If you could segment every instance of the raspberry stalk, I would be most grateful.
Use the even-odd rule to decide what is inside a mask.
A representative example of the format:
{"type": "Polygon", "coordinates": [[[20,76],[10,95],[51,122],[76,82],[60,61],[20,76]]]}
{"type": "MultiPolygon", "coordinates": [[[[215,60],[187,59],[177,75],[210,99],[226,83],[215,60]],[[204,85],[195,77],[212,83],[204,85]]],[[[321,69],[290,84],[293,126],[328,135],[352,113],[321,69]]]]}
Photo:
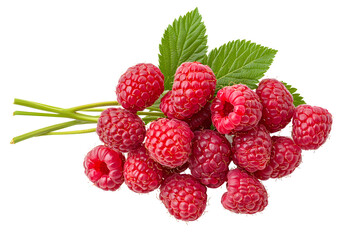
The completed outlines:
{"type": "MultiPolygon", "coordinates": [[[[99,116],[85,114],[80,112],[94,113],[103,111],[107,108],[100,108],[107,106],[119,106],[118,101],[107,101],[82,105],[69,108],[62,108],[44,104],[21,99],[15,99],[13,104],[44,111],[46,112],[17,111],[14,111],[13,115],[51,117],[58,117],[74,119],[75,120],[52,125],[39,129],[14,137],[11,141],[11,145],[36,136],[53,135],[57,135],[78,134],[95,132],[97,128],[93,128],[71,131],[56,131],[72,126],[84,124],[97,123],[99,116]]],[[[158,103],[154,103],[154,105],[146,108],[149,111],[138,111],[137,115],[141,116],[145,124],[164,116],[160,109],[157,107],[158,103]]]]}
{"type": "MultiPolygon", "coordinates": [[[[59,113],[60,114],[48,113],[33,112],[23,111],[14,111],[13,115],[33,116],[37,116],[54,117],[62,117],[66,118],[69,116],[59,113]]],[[[152,112],[141,111],[137,112],[137,115],[152,116],[164,117],[164,114],[160,112],[152,112]]],[[[86,109],[87,111],[92,112],[101,112],[107,109],[86,109]]],[[[98,116],[94,116],[92,117],[99,118],[99,116],[98,116]]]]}
{"type": "Polygon", "coordinates": [[[31,116],[36,116],[53,117],[60,117],[61,114],[49,113],[32,112],[24,111],[14,111],[13,115],[16,116],[16,115],[31,116]]]}
{"type": "Polygon", "coordinates": [[[42,136],[45,135],[68,135],[75,134],[88,133],[95,132],[96,130],[96,128],[92,128],[88,129],[78,130],[73,131],[69,131],[55,132],[51,132],[44,134],[42,134],[42,136]]]}
{"type": "Polygon", "coordinates": [[[53,125],[36,130],[17,136],[12,139],[10,143],[13,144],[17,143],[24,140],[28,139],[32,137],[45,135],[50,133],[54,131],[69,127],[76,125],[90,123],[88,122],[84,122],[77,120],[72,120],[74,121],[70,121],[58,124],[53,125]]]}
{"type": "Polygon", "coordinates": [[[39,103],[20,99],[14,99],[14,104],[32,108],[45,111],[59,114],[58,117],[65,117],[80,120],[92,122],[97,122],[97,118],[96,117],[75,112],[77,108],[82,109],[78,107],[82,107],[84,106],[74,107],[76,108],[65,109],[52,106],[39,103]]]}

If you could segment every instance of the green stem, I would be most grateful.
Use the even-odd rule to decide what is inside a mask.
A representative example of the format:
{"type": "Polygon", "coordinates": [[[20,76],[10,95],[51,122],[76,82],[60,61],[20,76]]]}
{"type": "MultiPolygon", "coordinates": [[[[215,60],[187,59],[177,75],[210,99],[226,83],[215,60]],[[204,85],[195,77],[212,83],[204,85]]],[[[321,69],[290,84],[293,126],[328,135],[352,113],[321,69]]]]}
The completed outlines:
{"type": "Polygon", "coordinates": [[[153,116],[157,116],[162,117],[166,116],[161,112],[146,112],[138,111],[137,114],[138,115],[153,116]]]}
{"type": "Polygon", "coordinates": [[[62,114],[48,113],[35,112],[19,111],[14,111],[13,115],[16,116],[16,115],[31,116],[38,116],[55,117],[65,117],[62,114]]]}
{"type": "MultiPolygon", "coordinates": [[[[14,116],[18,115],[27,116],[36,116],[53,117],[62,117],[67,118],[67,116],[63,114],[57,113],[59,114],[51,113],[34,112],[22,111],[14,111],[13,114],[14,116]]],[[[101,116],[91,116],[94,117],[98,118],[101,116]]]]}
{"type": "Polygon", "coordinates": [[[54,131],[61,129],[79,124],[84,124],[91,123],[93,122],[88,122],[76,120],[72,120],[74,121],[70,121],[62,123],[49,126],[33,131],[17,136],[12,139],[11,144],[14,144],[19,142],[33,137],[42,135],[54,131]]]}
{"type": "MultiPolygon", "coordinates": [[[[40,116],[51,117],[58,117],[71,118],[76,120],[53,125],[46,127],[14,137],[11,142],[13,144],[35,136],[52,135],[61,135],[74,134],[89,133],[97,130],[95,128],[80,130],[70,131],[54,132],[54,131],[76,125],[80,124],[97,123],[99,116],[95,116],[79,113],[76,111],[95,112],[101,112],[105,110],[104,108],[98,108],[104,106],[117,106],[119,105],[117,101],[110,101],[87,104],[69,108],[66,109],[44,104],[25,100],[21,99],[15,99],[14,104],[41,110],[46,112],[15,111],[14,115],[40,116]]],[[[145,124],[164,116],[164,115],[159,108],[159,104],[156,103],[146,109],[150,111],[140,111],[136,113],[141,116],[145,124]]]]}
{"type": "Polygon", "coordinates": [[[96,107],[107,106],[115,106],[119,105],[117,101],[105,101],[107,102],[102,102],[87,104],[74,107],[70,108],[68,108],[65,110],[72,112],[80,111],[80,110],[92,108],[96,107]]]}
{"type": "Polygon", "coordinates": [[[96,130],[96,128],[92,128],[90,129],[78,130],[70,131],[54,132],[50,132],[42,135],[42,136],[45,135],[61,135],[78,134],[88,133],[95,132],[96,130]]]}
{"type": "Polygon", "coordinates": [[[151,111],[156,111],[161,112],[161,110],[157,107],[152,106],[145,108],[151,111]]]}
{"type": "Polygon", "coordinates": [[[104,112],[102,111],[106,110],[106,108],[91,108],[87,109],[83,109],[78,111],[92,112],[104,112]]]}
{"type": "MultiPolygon", "coordinates": [[[[101,112],[107,109],[105,108],[89,108],[85,109],[79,110],[76,111],[92,112],[101,112]]],[[[154,111],[162,113],[160,109],[156,107],[152,107],[153,106],[145,108],[150,111],[154,111]]],[[[136,114],[141,115],[143,115],[143,114],[139,114],[139,112],[136,114]]],[[[145,112],[143,113],[147,113],[149,112],[145,112]]],[[[148,115],[149,114],[145,114],[144,115],[148,115]]]]}
{"type": "Polygon", "coordinates": [[[74,119],[79,120],[94,122],[97,122],[98,117],[83,114],[77,113],[72,112],[67,109],[64,109],[43,104],[25,100],[19,99],[14,99],[14,104],[33,108],[50,112],[62,114],[64,118],[65,117],[74,119]]]}
{"type": "Polygon", "coordinates": [[[156,116],[147,116],[141,119],[143,120],[145,124],[147,124],[152,121],[156,120],[160,117],[156,116]]]}
{"type": "Polygon", "coordinates": [[[160,103],[154,103],[151,107],[158,109],[159,109],[160,103]]]}
{"type": "Polygon", "coordinates": [[[14,100],[14,104],[28,107],[41,110],[57,113],[63,109],[56,107],[39,103],[31,101],[23,100],[24,99],[19,99],[15,98],[14,100]]]}

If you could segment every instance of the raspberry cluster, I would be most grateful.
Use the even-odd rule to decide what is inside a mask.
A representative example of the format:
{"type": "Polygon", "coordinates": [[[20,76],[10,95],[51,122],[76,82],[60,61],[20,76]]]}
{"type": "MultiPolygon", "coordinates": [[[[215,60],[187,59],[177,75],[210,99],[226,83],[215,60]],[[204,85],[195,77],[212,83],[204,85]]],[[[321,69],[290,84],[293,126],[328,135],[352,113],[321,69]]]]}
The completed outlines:
{"type": "Polygon", "coordinates": [[[207,206],[209,188],[223,188],[223,196],[217,204],[230,212],[241,214],[254,214],[264,211],[268,203],[268,192],[263,184],[265,180],[283,178],[294,173],[303,160],[302,150],[317,150],[327,141],[332,127],[332,116],[327,109],[316,106],[307,105],[292,86],[273,78],[262,79],[256,87],[256,83],[269,67],[277,51],[245,40],[232,41],[208,52],[207,39],[205,28],[197,9],[174,21],[165,31],[159,47],[159,67],[149,63],[140,63],[130,67],[123,73],[114,85],[116,101],[107,101],[82,105],[68,108],[62,108],[16,98],[14,104],[39,110],[42,112],[15,111],[13,115],[22,115],[69,118],[74,120],[45,127],[18,136],[10,140],[12,144],[34,137],[50,135],[63,135],[96,132],[102,144],[95,147],[88,152],[84,159],[85,176],[97,187],[106,191],[116,191],[123,185],[132,192],[143,194],[159,191],[158,198],[163,204],[168,212],[177,219],[185,221],[195,221],[204,214],[207,206]],[[97,124],[96,128],[67,131],[61,129],[84,124],[97,124]],[[293,126],[288,136],[283,136],[284,128],[289,125],[293,126]],[[92,115],[101,111],[100,115],[92,115]]]}
{"type": "Polygon", "coordinates": [[[171,215],[183,221],[193,221],[199,218],[204,212],[208,201],[207,188],[218,188],[226,184],[226,190],[221,199],[222,206],[231,212],[245,214],[253,214],[263,211],[268,204],[268,194],[262,182],[271,178],[282,178],[293,173],[302,161],[302,150],[317,149],[324,144],[330,133],[332,122],[332,116],[326,109],[308,105],[294,106],[292,95],[283,83],[275,79],[263,79],[255,91],[242,84],[226,86],[215,93],[217,77],[209,67],[198,62],[184,62],[178,68],[175,74],[172,90],[164,92],[164,77],[159,68],[151,64],[139,64],[129,68],[120,78],[116,90],[117,99],[121,107],[115,107],[104,110],[99,117],[96,130],[103,144],[96,147],[87,154],[84,160],[85,173],[96,186],[104,190],[118,190],[124,181],[129,189],[137,193],[149,193],[159,188],[159,198],[171,215]],[[292,137],[270,135],[286,127],[292,121],[292,137]],[[149,112],[159,109],[148,122],[138,116],[147,112],[138,112],[148,108],[149,112]]]}

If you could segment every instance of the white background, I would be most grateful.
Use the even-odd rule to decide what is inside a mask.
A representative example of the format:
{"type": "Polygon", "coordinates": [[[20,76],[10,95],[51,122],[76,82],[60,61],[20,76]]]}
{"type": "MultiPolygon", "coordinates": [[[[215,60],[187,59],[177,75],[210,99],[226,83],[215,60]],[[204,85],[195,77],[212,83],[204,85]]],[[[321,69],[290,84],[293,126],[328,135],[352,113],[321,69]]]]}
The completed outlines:
{"type": "MultiPolygon", "coordinates": [[[[180,1],[0,1],[0,99],[1,107],[0,162],[0,239],[171,239],[214,238],[229,239],[360,239],[358,230],[360,210],[359,205],[359,127],[358,94],[360,42],[358,34],[360,17],[355,1],[234,1],[180,1]],[[12,137],[41,127],[59,122],[59,120],[39,117],[12,116],[13,110],[27,110],[11,104],[16,97],[62,107],[67,107],[102,101],[115,100],[115,88],[118,78],[128,67],[141,62],[158,63],[158,48],[164,29],[176,18],[197,6],[207,27],[209,50],[231,40],[246,39],[279,50],[273,64],[265,77],[275,77],[295,86],[309,104],[327,108],[334,115],[334,123],[330,138],[320,150],[303,152],[303,163],[291,176],[281,180],[269,180],[264,182],[269,194],[269,205],[262,213],[251,215],[238,215],[225,210],[220,203],[221,196],[226,191],[225,187],[208,190],[209,201],[205,214],[198,221],[186,223],[176,220],[170,215],[158,199],[158,191],[143,195],[133,193],[124,185],[117,192],[105,192],[93,186],[84,175],[82,163],[84,155],[100,142],[95,133],[73,136],[52,136],[35,138],[13,145],[8,144],[12,137]]],[[[289,127],[279,134],[289,135],[289,127]]]]}

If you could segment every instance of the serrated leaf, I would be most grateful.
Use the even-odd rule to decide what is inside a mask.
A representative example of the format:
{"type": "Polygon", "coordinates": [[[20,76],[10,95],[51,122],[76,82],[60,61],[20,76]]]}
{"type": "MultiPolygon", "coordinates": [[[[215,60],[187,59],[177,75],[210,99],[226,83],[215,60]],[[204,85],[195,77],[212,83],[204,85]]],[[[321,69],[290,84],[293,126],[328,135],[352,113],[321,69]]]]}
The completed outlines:
{"type": "Polygon", "coordinates": [[[293,87],[289,84],[286,83],[282,81],[282,82],[292,95],[294,100],[294,102],[293,102],[295,107],[297,107],[297,106],[302,104],[306,104],[306,102],[304,101],[302,96],[298,93],[297,94],[297,89],[293,87]]]}
{"type": "Polygon", "coordinates": [[[164,75],[164,84],[165,90],[171,90],[174,76],[176,70],[181,63],[197,61],[201,62],[206,55],[207,49],[207,40],[206,29],[197,8],[190,12],[189,12],[184,16],[179,17],[178,19],[174,20],[173,24],[168,26],[163,35],[159,48],[160,54],[158,55],[159,59],[159,67],[164,75]]]}
{"type": "Polygon", "coordinates": [[[207,64],[213,71],[217,79],[217,90],[218,90],[226,86],[242,83],[253,89],[257,88],[258,80],[264,76],[264,74],[269,68],[277,51],[245,40],[236,40],[227,43],[210,51],[210,52],[204,60],[204,64],[207,64]]]}

